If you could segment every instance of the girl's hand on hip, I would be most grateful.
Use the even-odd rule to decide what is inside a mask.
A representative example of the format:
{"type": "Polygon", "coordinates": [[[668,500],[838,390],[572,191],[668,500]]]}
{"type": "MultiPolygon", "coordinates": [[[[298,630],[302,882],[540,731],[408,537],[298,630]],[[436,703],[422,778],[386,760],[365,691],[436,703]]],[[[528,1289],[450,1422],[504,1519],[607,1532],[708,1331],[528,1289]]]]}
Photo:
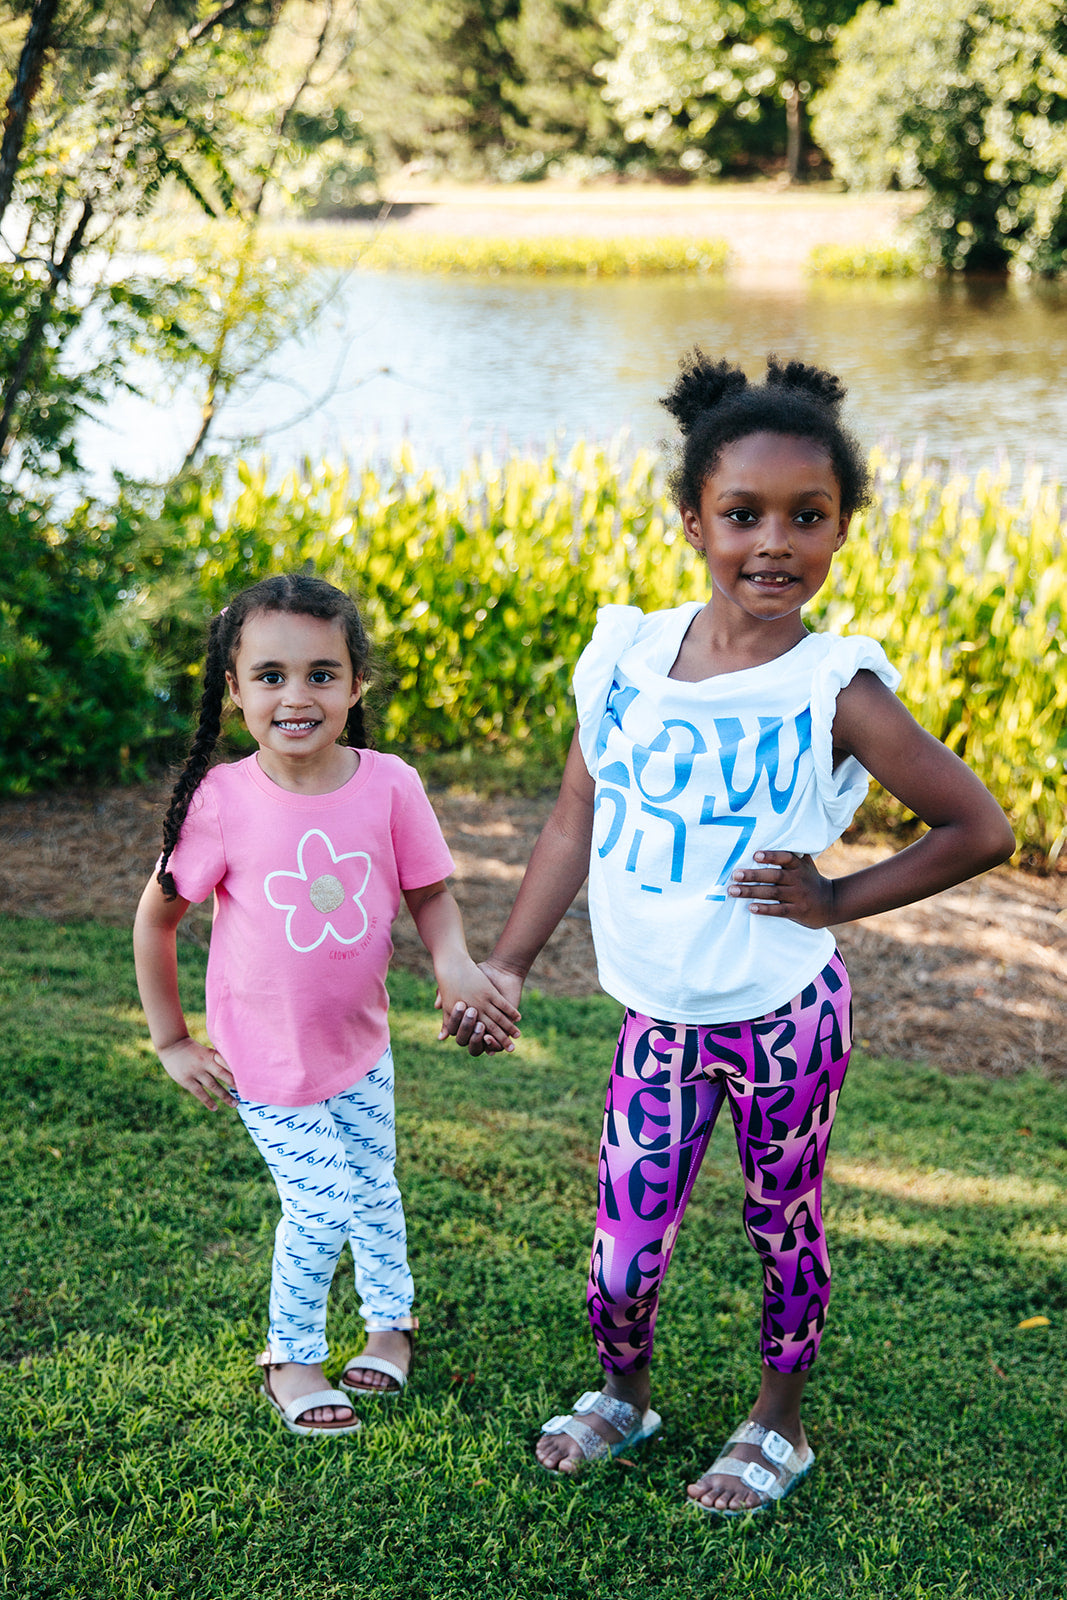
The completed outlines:
{"type": "Polygon", "coordinates": [[[187,1037],[157,1051],[165,1071],[181,1087],[190,1093],[211,1111],[218,1110],[218,1104],[234,1107],[237,1103],[231,1092],[235,1085],[235,1079],[220,1054],[187,1037]]]}
{"type": "Polygon", "coordinates": [[[787,851],[760,851],[754,856],[757,866],[734,870],[728,892],[730,896],[751,900],[751,913],[786,918],[811,929],[823,929],[833,921],[834,900],[833,881],[822,876],[816,868],[811,856],[787,851]]]}

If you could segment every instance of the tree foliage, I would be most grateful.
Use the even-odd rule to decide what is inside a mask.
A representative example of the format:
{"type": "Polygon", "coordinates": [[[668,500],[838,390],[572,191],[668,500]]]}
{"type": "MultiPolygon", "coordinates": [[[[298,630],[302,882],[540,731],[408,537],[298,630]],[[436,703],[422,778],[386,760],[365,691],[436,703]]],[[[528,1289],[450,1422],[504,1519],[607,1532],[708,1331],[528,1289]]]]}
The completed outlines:
{"type": "Polygon", "coordinates": [[[616,55],[602,67],[606,98],[616,107],[629,141],[642,144],[690,171],[719,171],[744,153],[787,154],[793,177],[800,173],[803,108],[810,94],[825,83],[832,67],[832,40],[856,10],[857,0],[670,0],[610,0],[603,20],[616,45],[616,55]]]}
{"type": "Polygon", "coordinates": [[[4,687],[0,748],[7,789],[74,778],[90,781],[138,771],[180,723],[180,684],[167,683],[167,651],[150,657],[130,601],[149,581],[160,595],[180,592],[189,552],[149,515],[159,496],[126,484],[111,508],[78,500],[77,424],[130,380],[131,357],[145,353],[199,377],[204,396],[202,423],[185,463],[202,447],[220,401],[310,308],[306,270],[271,259],[259,246],[257,223],[272,190],[291,195],[316,162],[336,161],[347,128],[329,106],[329,87],[348,59],[355,0],[36,0],[31,6],[0,4],[0,94],[7,104],[0,167],[0,671],[4,687]],[[180,190],[211,217],[229,217],[236,235],[228,251],[200,252],[195,237],[181,239],[168,265],[157,256],[149,269],[131,265],[129,225],[180,190]],[[53,508],[57,480],[63,485],[63,515],[53,508]]]}
{"type": "Polygon", "coordinates": [[[930,197],[921,218],[943,264],[957,270],[999,270],[1013,262],[1039,273],[1061,272],[1067,264],[1067,13],[1059,0],[901,0],[886,9],[867,3],[836,41],[839,69],[814,108],[814,133],[850,187],[926,189],[930,197]]]}
{"type": "Polygon", "coordinates": [[[348,57],[356,0],[221,0],[36,0],[32,8],[0,6],[0,70],[7,79],[7,123],[0,159],[0,370],[4,393],[0,419],[0,461],[8,475],[76,470],[75,428],[81,415],[124,379],[125,356],[135,335],[167,355],[202,355],[213,407],[221,372],[213,331],[198,339],[196,326],[167,312],[154,278],[118,270],[108,258],[122,240],[121,227],[144,215],[168,188],[184,191],[202,211],[255,224],[272,186],[287,194],[307,179],[307,168],[336,158],[345,131],[328,110],[328,86],[348,57]],[[92,327],[92,347],[74,337],[92,327]]]}
{"type": "Polygon", "coordinates": [[[594,68],[611,43],[597,20],[597,7],[573,0],[365,0],[356,68],[362,125],[384,167],[418,163],[447,169],[459,176],[537,177],[564,158],[597,158],[609,165],[622,151],[621,131],[604,101],[594,68]]]}

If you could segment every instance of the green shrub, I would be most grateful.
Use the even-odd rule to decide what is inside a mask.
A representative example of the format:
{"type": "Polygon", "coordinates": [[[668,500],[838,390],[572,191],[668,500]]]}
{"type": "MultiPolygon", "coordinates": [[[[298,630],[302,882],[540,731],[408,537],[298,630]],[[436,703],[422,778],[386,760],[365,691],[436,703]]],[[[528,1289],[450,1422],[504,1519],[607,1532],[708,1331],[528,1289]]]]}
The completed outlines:
{"type": "Polygon", "coordinates": [[[838,70],[813,103],[813,134],[849,187],[923,189],[930,198],[916,219],[942,264],[952,270],[1003,271],[1010,263],[1047,276],[1067,269],[1067,17],[1061,0],[899,0],[890,6],[868,0],[835,39],[838,70]]]}
{"type": "Polygon", "coordinates": [[[0,497],[0,793],[16,794],[60,783],[113,781],[117,775],[144,776],[153,752],[173,738],[181,723],[169,693],[168,661],[129,625],[133,618],[128,602],[136,571],[145,572],[142,523],[132,507],[124,505],[106,513],[86,503],[72,511],[61,526],[50,520],[47,509],[5,488],[0,497]]]}

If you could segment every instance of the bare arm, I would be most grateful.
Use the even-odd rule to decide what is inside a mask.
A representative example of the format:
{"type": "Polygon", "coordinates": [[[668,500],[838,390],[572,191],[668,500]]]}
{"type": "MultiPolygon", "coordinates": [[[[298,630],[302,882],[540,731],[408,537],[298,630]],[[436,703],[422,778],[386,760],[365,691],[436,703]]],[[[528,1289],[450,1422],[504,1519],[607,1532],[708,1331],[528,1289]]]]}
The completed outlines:
{"type": "MultiPolygon", "coordinates": [[[[495,1049],[513,1050],[512,1038],[518,1036],[519,1011],[483,971],[474,963],[467,950],[459,907],[444,881],[405,892],[405,898],[420,937],[432,958],[443,1017],[464,1023],[465,1037],[491,1040],[495,1049]]],[[[445,1023],[438,1037],[445,1038],[454,1030],[445,1023]]]]}
{"type": "Polygon", "coordinates": [[[580,750],[576,731],[568,754],[559,796],[534,848],[516,900],[487,965],[524,981],[535,959],[563,917],[588,875],[593,823],[594,785],[580,750]]]}
{"type": "Polygon", "coordinates": [[[755,858],[764,865],[737,871],[729,893],[752,900],[754,913],[788,917],[808,927],[825,927],[909,904],[985,871],[1010,857],[1016,844],[1002,809],[967,765],[919,726],[892,692],[871,672],[861,672],[839,694],[833,732],[835,756],[852,755],[890,792],[927,824],[928,832],[916,842],[884,861],[837,879],[822,878],[809,859],[786,852],[762,852],[755,858]]]}
{"type": "MultiPolygon", "coordinates": [[[[576,731],[570,748],[557,801],[535,845],[511,913],[491,955],[480,968],[517,1007],[525,979],[534,960],[566,912],[587,876],[592,838],[594,786],[581,754],[576,731]]],[[[475,1055],[494,1048],[493,1041],[478,1038],[463,1020],[446,1013],[441,1035],[450,1034],[475,1055]]]]}
{"type": "Polygon", "coordinates": [[[191,902],[178,897],[168,902],[154,876],[143,891],[135,919],[133,942],[138,987],[154,1047],[167,1074],[211,1110],[217,1109],[217,1102],[233,1105],[234,1078],[222,1057],[190,1037],[180,1000],[177,969],[176,931],[191,902]]]}

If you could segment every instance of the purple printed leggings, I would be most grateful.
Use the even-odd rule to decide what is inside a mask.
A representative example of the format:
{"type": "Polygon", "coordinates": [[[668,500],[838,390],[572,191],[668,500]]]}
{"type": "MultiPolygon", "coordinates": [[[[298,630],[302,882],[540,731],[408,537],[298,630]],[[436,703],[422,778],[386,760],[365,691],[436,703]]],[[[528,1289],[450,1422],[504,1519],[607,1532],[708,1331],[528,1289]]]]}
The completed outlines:
{"type": "Polygon", "coordinates": [[[763,1262],[762,1360],[785,1374],[806,1371],[816,1358],[829,1296],[830,1268],[821,1215],[822,1176],[838,1098],[847,1067],[851,1043],[851,989],[841,956],[837,954],[798,997],[761,1018],[731,1025],[672,1024],[627,1011],[619,1037],[608,1090],[600,1155],[598,1211],[587,1296],[591,1326],[604,1369],[630,1373],[650,1363],[660,1289],[691,1190],[724,1098],[729,1097],[745,1188],[743,1219],[746,1235],[763,1262]]]}

